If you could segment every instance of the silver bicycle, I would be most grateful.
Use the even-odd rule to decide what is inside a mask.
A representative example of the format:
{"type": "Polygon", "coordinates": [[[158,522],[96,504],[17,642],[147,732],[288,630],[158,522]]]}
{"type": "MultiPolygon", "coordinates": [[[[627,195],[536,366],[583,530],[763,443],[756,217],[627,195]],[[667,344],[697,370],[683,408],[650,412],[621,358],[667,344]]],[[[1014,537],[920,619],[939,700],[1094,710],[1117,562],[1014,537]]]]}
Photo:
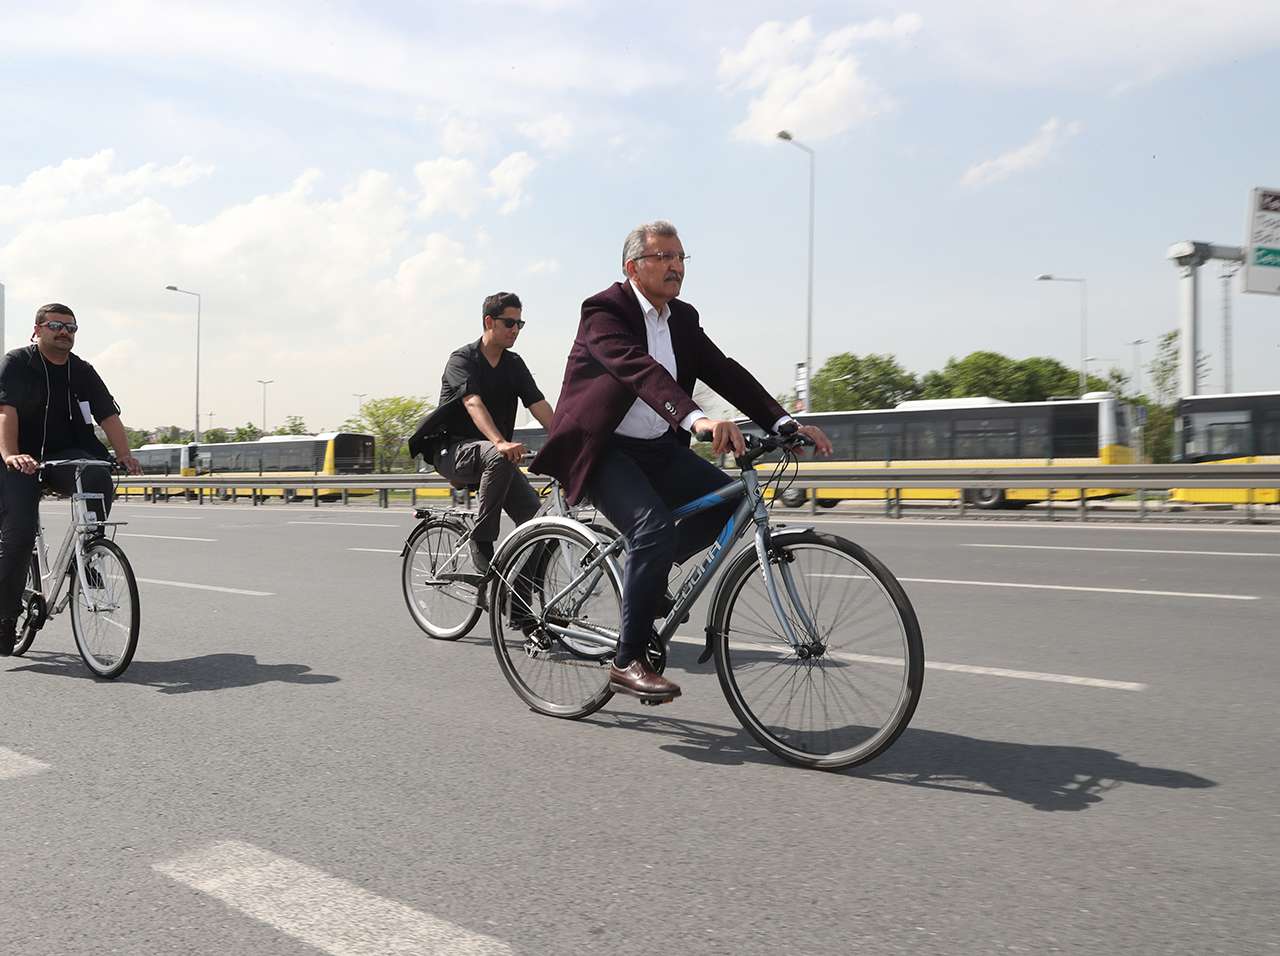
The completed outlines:
{"type": "Polygon", "coordinates": [[[38,524],[13,655],[20,656],[30,648],[38,631],[54,616],[70,607],[72,629],[77,649],[88,668],[98,677],[111,680],[123,674],[136,652],[140,622],[140,603],[135,575],[122,548],[104,535],[126,522],[100,522],[87,502],[104,498],[101,494],[83,492],[82,471],[89,467],[111,467],[111,463],[90,459],[44,461],[42,469],[61,466],[75,467],[75,491],[70,497],[71,519],[54,562],[49,561],[42,523],[38,524]]]}
{"type": "MultiPolygon", "coordinates": [[[[784,454],[775,474],[784,474],[796,451],[809,441],[799,436],[747,438],[747,451],[735,461],[741,474],[718,489],[672,511],[677,520],[734,501],[737,506],[704,560],[690,570],[674,595],[673,605],[652,636],[646,658],[661,673],[671,639],[705,644],[700,663],[714,658],[721,687],[738,720],[766,749],[791,763],[834,770],[869,761],[889,747],[909,723],[923,691],[924,649],[917,616],[903,588],[884,565],[859,545],[835,535],[772,524],[755,461],[772,450],[784,454]],[[675,631],[722,565],[709,605],[705,637],[677,636],[675,631]],[[754,530],[754,545],[732,553],[735,542],[754,530]]],[[[514,611],[490,614],[492,642],[502,672],[521,699],[535,712],[576,720],[597,711],[613,696],[608,673],[621,629],[621,539],[606,540],[570,517],[548,516],[530,521],[507,536],[494,557],[489,607],[514,611]]]]}

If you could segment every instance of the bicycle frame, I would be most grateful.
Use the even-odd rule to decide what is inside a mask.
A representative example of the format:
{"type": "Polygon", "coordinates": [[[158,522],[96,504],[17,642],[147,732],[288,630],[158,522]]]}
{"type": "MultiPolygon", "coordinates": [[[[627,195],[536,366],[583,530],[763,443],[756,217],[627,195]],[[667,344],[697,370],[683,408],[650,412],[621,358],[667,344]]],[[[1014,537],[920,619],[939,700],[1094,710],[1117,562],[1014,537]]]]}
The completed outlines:
{"type": "MultiPolygon", "coordinates": [[[[37,532],[33,557],[37,591],[43,601],[48,617],[60,613],[70,599],[70,587],[63,595],[63,589],[69,580],[68,572],[73,558],[81,581],[85,580],[84,551],[83,541],[88,535],[105,527],[120,525],[124,523],[99,521],[96,515],[87,505],[87,501],[104,499],[102,493],[84,493],[81,478],[84,468],[88,466],[87,460],[47,461],[42,468],[75,465],[75,491],[71,496],[72,521],[68,526],[55,561],[50,565],[41,517],[37,516],[37,532]]],[[[95,465],[105,464],[100,462],[91,462],[95,465]]]]}
{"type": "MultiPolygon", "coordinates": [[[[760,490],[758,477],[752,465],[742,468],[740,477],[709,493],[676,509],[672,518],[680,520],[740,498],[740,503],[724,526],[704,559],[687,574],[675,596],[673,607],[658,629],[658,636],[664,646],[669,643],[676,629],[728,556],[734,544],[745,535],[752,524],[755,529],[755,547],[771,605],[787,640],[795,649],[817,639],[816,628],[808,616],[791,572],[785,564],[780,566],[784,588],[808,638],[803,640],[796,633],[791,617],[783,607],[781,597],[769,557],[772,537],[768,509],[760,490]]],[[[606,561],[611,560],[626,546],[623,538],[617,538],[585,565],[580,573],[545,604],[552,608],[606,561]]],[[[616,636],[612,641],[600,635],[546,622],[547,629],[558,636],[590,642],[600,646],[616,647],[616,636]]]]}

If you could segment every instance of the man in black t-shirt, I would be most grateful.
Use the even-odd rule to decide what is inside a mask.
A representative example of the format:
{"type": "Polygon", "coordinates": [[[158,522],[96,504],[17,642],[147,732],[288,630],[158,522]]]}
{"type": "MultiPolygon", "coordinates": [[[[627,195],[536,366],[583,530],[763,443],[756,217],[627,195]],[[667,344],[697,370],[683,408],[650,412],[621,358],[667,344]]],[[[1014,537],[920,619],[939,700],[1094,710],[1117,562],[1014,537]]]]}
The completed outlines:
{"type": "Polygon", "coordinates": [[[544,428],[550,428],[553,412],[521,357],[511,350],[524,324],[521,301],[514,293],[500,292],[483,300],[483,337],[456,350],[450,356],[443,374],[439,406],[428,419],[428,429],[440,433],[430,456],[437,470],[456,485],[478,484],[477,518],[470,543],[473,562],[480,573],[487,574],[504,509],[518,525],[537,514],[540,499],[518,466],[526,446],[513,440],[518,398],[544,428]]]}
{"type": "MultiPolygon", "coordinates": [[[[36,310],[33,345],[11,351],[0,360],[0,456],[5,466],[0,471],[0,657],[12,653],[18,616],[36,531],[41,484],[36,472],[41,461],[60,459],[108,458],[107,450],[95,435],[92,422],[98,421],[113,447],[118,461],[134,475],[142,470],[132,455],[116,403],[92,365],[72,354],[78,324],[71,308],[55,302],[36,310]]],[[[105,520],[112,504],[113,484],[107,469],[89,468],[82,472],[83,490],[104,496],[88,503],[100,520],[105,520]]],[[[42,475],[45,485],[62,494],[75,492],[74,468],[47,469],[42,475]]]]}

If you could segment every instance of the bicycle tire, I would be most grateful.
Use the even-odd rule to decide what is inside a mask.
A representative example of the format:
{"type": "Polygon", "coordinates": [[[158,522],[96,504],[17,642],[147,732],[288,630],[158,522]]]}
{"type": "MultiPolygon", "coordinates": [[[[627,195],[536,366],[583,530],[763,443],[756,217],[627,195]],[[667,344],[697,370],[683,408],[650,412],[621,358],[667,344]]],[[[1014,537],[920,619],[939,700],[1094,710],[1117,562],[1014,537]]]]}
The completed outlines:
{"type": "Polygon", "coordinates": [[[77,648],[86,665],[95,676],[110,680],[120,676],[128,667],[136,651],[140,626],[140,603],[136,579],[124,551],[112,541],[97,539],[86,543],[84,550],[85,570],[90,577],[97,576],[97,582],[86,586],[76,565],[72,565],[70,604],[72,630],[77,648]],[[128,623],[109,619],[104,615],[114,606],[121,607],[128,600],[128,623]],[[116,631],[125,631],[123,639],[116,631]],[[108,624],[113,630],[103,630],[108,624]]]}
{"type": "MultiPolygon", "coordinates": [[[[799,551],[812,552],[799,569],[789,570],[806,613],[819,637],[808,658],[785,641],[767,596],[755,549],[744,549],[727,568],[714,597],[712,621],[714,658],[722,690],[739,721],[764,748],[784,760],[803,767],[834,770],[866,763],[885,751],[907,727],[921,697],[925,655],[918,619],[904,589],[888,569],[864,548],[846,539],[807,529],[774,533],[771,547],[776,561],[790,565],[800,560],[799,551]],[[834,579],[849,579],[839,591],[829,627],[823,612],[834,579]],[[875,620],[885,620],[883,646],[870,647],[875,620]],[[839,722],[836,727],[800,727],[807,712],[812,720],[839,722]],[[767,615],[779,629],[771,636],[752,629],[767,625],[767,615]],[[885,705],[872,704],[873,693],[884,688],[885,705]],[[849,700],[837,700],[837,692],[846,687],[854,692],[849,700]],[[782,695],[791,688],[793,699],[782,704],[782,695]],[[841,567],[838,572],[807,568],[841,567]],[[856,642],[857,652],[846,649],[850,641],[856,642]]],[[[778,572],[780,596],[798,634],[803,630],[802,617],[788,596],[778,572]]]]}
{"type": "MultiPolygon", "coordinates": [[[[442,516],[425,518],[412,533],[406,543],[401,572],[402,592],[411,617],[422,631],[437,640],[455,641],[469,633],[483,612],[475,599],[474,589],[469,585],[457,582],[438,585],[432,585],[430,575],[439,574],[444,560],[462,547],[461,542],[469,530],[462,520],[442,516]],[[425,606],[426,597],[433,594],[443,598],[440,607],[457,606],[457,621],[438,620],[446,615],[436,613],[425,606]],[[415,584],[415,574],[428,573],[421,587],[415,584]]],[[[474,571],[469,552],[463,552],[456,573],[464,573],[468,568],[474,571]]]]}
{"type": "Polygon", "coordinates": [[[495,576],[491,594],[490,628],[493,646],[501,671],[517,695],[535,712],[565,719],[580,719],[600,709],[612,696],[608,677],[613,651],[599,657],[587,657],[555,636],[548,623],[613,635],[615,642],[621,621],[621,579],[615,562],[609,559],[600,566],[599,575],[577,587],[553,606],[546,603],[573,581],[564,570],[566,556],[569,569],[581,567],[589,556],[597,554],[603,543],[591,530],[568,518],[548,517],[533,520],[515,531],[503,544],[495,560],[495,576]],[[517,610],[531,621],[518,630],[505,623],[509,611],[517,610]],[[518,594],[527,579],[527,597],[518,594]],[[554,551],[561,559],[549,558],[554,551]]]}
{"type": "Polygon", "coordinates": [[[38,591],[38,563],[34,552],[29,563],[27,585],[23,592],[22,607],[16,623],[16,640],[11,656],[21,657],[29,650],[34,641],[38,629],[31,624],[29,611],[30,607],[29,601],[38,591]]]}

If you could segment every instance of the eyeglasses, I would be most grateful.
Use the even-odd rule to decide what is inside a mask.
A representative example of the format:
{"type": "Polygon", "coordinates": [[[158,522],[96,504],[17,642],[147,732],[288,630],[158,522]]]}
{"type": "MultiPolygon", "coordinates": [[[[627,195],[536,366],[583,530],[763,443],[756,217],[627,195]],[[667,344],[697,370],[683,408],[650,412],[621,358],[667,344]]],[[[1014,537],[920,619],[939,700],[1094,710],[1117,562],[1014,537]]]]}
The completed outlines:
{"type": "Polygon", "coordinates": [[[503,323],[507,329],[518,328],[522,329],[526,325],[526,320],[506,317],[496,317],[494,321],[499,321],[503,323]]]}
{"type": "Polygon", "coordinates": [[[655,253],[643,254],[635,257],[636,261],[651,258],[656,259],[664,265],[678,260],[682,264],[692,257],[683,253],[661,252],[655,253]]]}
{"type": "Polygon", "coordinates": [[[77,332],[78,328],[77,324],[73,322],[66,322],[58,320],[50,320],[40,324],[42,328],[43,326],[54,332],[66,331],[73,334],[77,332]]]}

